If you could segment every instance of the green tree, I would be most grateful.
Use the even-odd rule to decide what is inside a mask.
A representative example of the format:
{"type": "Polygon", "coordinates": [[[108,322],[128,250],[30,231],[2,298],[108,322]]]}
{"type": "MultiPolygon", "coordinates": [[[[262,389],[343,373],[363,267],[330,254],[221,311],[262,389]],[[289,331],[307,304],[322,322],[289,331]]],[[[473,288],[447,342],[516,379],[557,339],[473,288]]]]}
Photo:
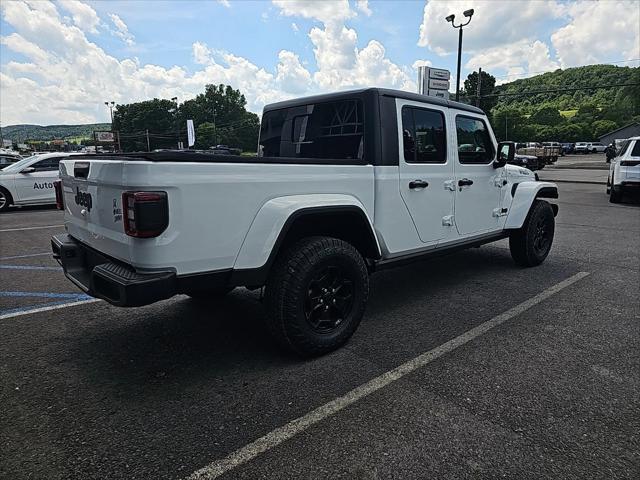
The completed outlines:
{"type": "MultiPolygon", "coordinates": [[[[487,112],[488,112],[499,102],[497,97],[482,98],[483,96],[493,94],[495,89],[496,78],[483,70],[481,74],[480,96],[481,94],[480,108],[487,112]]],[[[464,85],[462,95],[472,100],[472,103],[475,104],[477,94],[478,78],[478,72],[472,72],[464,81],[464,85]]]]}
{"type": "Polygon", "coordinates": [[[223,144],[246,151],[256,151],[259,126],[259,119],[257,115],[246,110],[246,99],[242,93],[228,85],[207,85],[203,94],[197,95],[194,99],[186,101],[180,106],[178,115],[182,123],[191,118],[196,126],[208,123],[215,126],[215,139],[208,139],[217,142],[211,144],[223,144]]]}
{"type": "Polygon", "coordinates": [[[556,126],[564,123],[564,119],[556,107],[547,106],[539,109],[534,113],[533,113],[529,119],[531,123],[542,125],[552,126],[556,126]]]}
{"type": "Polygon", "coordinates": [[[592,125],[593,138],[596,139],[603,135],[612,131],[618,128],[618,124],[616,122],[609,120],[596,120],[592,125]]]}
{"type": "Polygon", "coordinates": [[[151,149],[164,148],[176,148],[179,135],[176,120],[175,103],[169,100],[156,98],[151,100],[124,105],[117,105],[114,115],[114,129],[120,132],[121,138],[121,145],[124,151],[147,151],[147,141],[146,130],[150,132],[149,141],[151,149]]]}
{"type": "Polygon", "coordinates": [[[215,125],[210,122],[205,122],[197,126],[196,133],[196,142],[195,147],[201,149],[207,149],[213,146],[217,145],[216,136],[216,132],[215,125]]]}

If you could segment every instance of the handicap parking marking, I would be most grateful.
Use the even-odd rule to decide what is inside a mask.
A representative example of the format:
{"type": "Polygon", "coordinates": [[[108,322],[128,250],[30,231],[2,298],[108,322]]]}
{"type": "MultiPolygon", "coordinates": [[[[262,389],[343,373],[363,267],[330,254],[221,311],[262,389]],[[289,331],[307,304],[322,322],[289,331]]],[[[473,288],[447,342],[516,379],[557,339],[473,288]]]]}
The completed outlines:
{"type": "Polygon", "coordinates": [[[14,308],[0,310],[0,319],[2,319],[34,313],[62,308],[75,305],[95,302],[99,300],[82,293],[65,293],[43,292],[4,291],[0,291],[0,297],[21,298],[40,298],[51,299],[52,301],[35,305],[32,304],[14,308]]]}
{"type": "Polygon", "coordinates": [[[34,266],[28,265],[0,265],[0,269],[15,270],[39,270],[56,271],[60,271],[63,269],[60,267],[34,266]]]}

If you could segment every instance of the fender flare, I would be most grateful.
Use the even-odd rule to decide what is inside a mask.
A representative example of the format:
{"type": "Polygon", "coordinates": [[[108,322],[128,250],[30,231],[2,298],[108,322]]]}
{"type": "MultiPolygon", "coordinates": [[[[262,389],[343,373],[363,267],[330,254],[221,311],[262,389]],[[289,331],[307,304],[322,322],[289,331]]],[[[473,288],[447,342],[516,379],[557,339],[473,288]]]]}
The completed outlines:
{"type": "Polygon", "coordinates": [[[352,212],[362,216],[369,228],[368,234],[375,240],[375,247],[379,257],[381,249],[371,220],[363,204],[354,196],[341,194],[313,194],[311,195],[294,195],[274,198],[264,203],[256,215],[244,239],[234,264],[234,276],[238,277],[243,270],[264,270],[265,275],[275,258],[279,248],[285,239],[289,230],[296,220],[308,214],[312,214],[332,212],[352,212]]]}
{"type": "MultiPolygon", "coordinates": [[[[504,228],[507,229],[517,229],[521,228],[525,221],[531,207],[535,199],[540,198],[547,198],[558,199],[558,193],[557,185],[551,182],[525,181],[512,185],[512,194],[513,198],[511,204],[504,228]]],[[[554,215],[557,215],[558,209],[558,205],[552,204],[554,215]]]]}

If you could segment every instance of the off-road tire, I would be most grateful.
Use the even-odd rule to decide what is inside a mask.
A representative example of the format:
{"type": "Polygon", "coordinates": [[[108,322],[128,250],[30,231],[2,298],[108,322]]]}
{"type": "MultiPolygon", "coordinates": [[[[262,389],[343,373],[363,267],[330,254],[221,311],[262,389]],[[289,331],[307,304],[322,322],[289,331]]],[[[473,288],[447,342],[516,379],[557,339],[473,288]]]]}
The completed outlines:
{"type": "Polygon", "coordinates": [[[3,212],[8,210],[11,205],[13,200],[12,199],[11,194],[5,189],[1,187],[0,188],[0,212],[3,212]]]}
{"type": "Polygon", "coordinates": [[[610,194],[609,199],[610,203],[620,203],[622,199],[622,192],[621,188],[616,189],[614,185],[612,184],[610,188],[610,194]]]}
{"type": "Polygon", "coordinates": [[[188,296],[196,300],[201,301],[212,300],[224,297],[234,289],[233,287],[215,287],[215,288],[186,292],[188,296]]]}
{"type": "Polygon", "coordinates": [[[509,243],[511,255],[516,264],[525,267],[531,267],[539,265],[545,260],[551,248],[555,229],[555,221],[553,209],[548,202],[540,200],[535,200],[530,210],[523,226],[519,229],[512,232],[509,239],[509,243]],[[543,243],[539,237],[543,228],[542,238],[543,243]]]}
{"type": "Polygon", "coordinates": [[[369,289],[369,281],[367,268],[363,258],[356,248],[342,240],[329,237],[308,237],[299,241],[280,253],[268,277],[265,290],[266,323],[274,339],[284,348],[304,357],[318,356],[336,349],[346,343],[358,327],[365,310],[369,289]],[[307,307],[314,279],[326,269],[339,269],[351,284],[352,295],[348,312],[332,330],[323,332],[316,329],[310,323],[307,307]]]}

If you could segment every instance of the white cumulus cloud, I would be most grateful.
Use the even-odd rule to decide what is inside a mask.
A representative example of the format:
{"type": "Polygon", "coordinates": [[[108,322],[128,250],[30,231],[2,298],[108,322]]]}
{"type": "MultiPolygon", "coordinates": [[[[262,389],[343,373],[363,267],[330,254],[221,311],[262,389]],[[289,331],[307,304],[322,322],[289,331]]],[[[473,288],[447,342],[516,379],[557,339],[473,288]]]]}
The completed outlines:
{"type": "Polygon", "coordinates": [[[113,33],[126,43],[128,46],[132,46],[135,42],[134,36],[130,33],[128,27],[118,14],[108,14],[116,28],[116,29],[113,33]]]}
{"type": "Polygon", "coordinates": [[[73,22],[78,28],[91,33],[98,33],[97,27],[100,23],[100,20],[95,10],[87,4],[77,0],[58,0],[59,4],[72,15],[73,22]]]}

